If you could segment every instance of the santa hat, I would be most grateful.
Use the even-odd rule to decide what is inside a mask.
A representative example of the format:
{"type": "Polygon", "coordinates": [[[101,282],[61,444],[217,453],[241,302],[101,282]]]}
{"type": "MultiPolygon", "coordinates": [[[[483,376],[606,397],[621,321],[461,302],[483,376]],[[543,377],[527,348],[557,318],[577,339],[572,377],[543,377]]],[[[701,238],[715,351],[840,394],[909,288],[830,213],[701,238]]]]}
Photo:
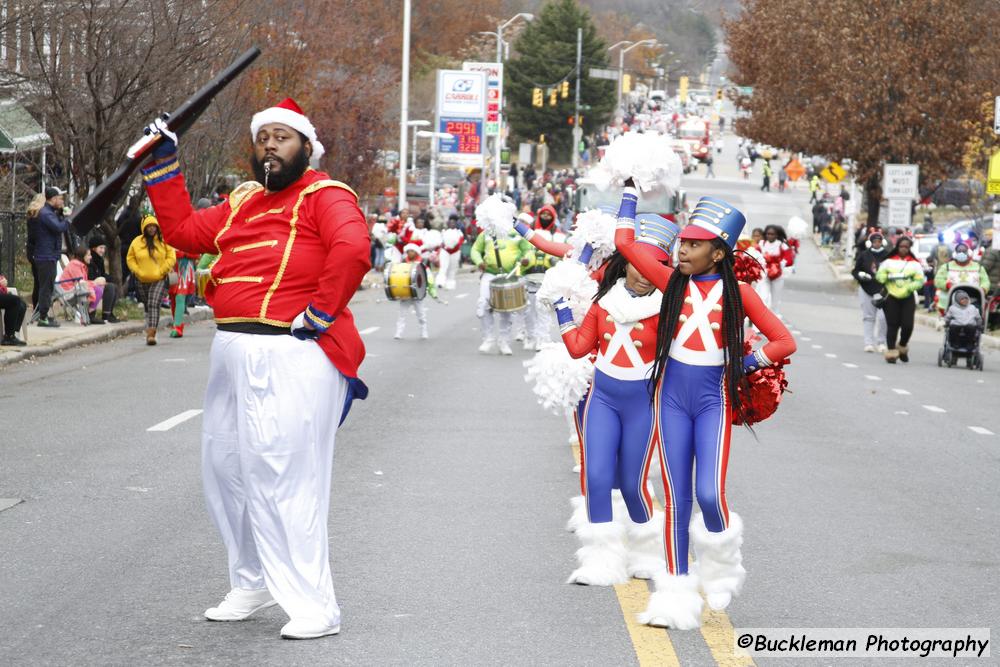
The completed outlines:
{"type": "Polygon", "coordinates": [[[291,98],[287,98],[277,105],[254,114],[251,123],[251,136],[255,139],[259,130],[262,126],[274,123],[279,123],[287,126],[303,134],[311,143],[313,150],[310,162],[313,166],[317,165],[319,160],[325,152],[323,145],[319,142],[315,128],[295,101],[291,98]]]}
{"type": "Polygon", "coordinates": [[[415,253],[419,254],[421,250],[417,244],[413,243],[405,243],[403,250],[405,254],[411,251],[415,253]]]}

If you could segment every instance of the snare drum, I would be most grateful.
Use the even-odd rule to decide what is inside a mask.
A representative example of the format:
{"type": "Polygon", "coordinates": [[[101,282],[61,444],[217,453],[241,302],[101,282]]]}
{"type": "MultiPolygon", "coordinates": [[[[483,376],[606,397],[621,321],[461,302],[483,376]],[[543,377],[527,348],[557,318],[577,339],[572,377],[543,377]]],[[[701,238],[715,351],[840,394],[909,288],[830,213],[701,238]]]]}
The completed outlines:
{"type": "Polygon", "coordinates": [[[527,291],[525,281],[521,278],[509,277],[495,278],[490,284],[490,307],[497,312],[513,312],[523,309],[527,306],[527,291]]]}
{"type": "Polygon", "coordinates": [[[385,288],[386,297],[390,300],[421,300],[426,296],[427,286],[426,272],[421,262],[402,262],[388,264],[384,270],[385,288]]]}

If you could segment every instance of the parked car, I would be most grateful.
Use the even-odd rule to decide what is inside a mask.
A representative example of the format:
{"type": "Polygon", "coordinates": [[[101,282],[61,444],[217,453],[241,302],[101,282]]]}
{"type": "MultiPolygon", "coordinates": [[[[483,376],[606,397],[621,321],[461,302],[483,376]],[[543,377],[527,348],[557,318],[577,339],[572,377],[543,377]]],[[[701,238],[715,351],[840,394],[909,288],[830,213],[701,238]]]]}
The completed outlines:
{"type": "Polygon", "coordinates": [[[972,202],[984,197],[984,188],[982,182],[974,179],[949,179],[942,182],[932,194],[931,201],[938,206],[944,206],[949,205],[959,207],[971,206],[972,202]]]}

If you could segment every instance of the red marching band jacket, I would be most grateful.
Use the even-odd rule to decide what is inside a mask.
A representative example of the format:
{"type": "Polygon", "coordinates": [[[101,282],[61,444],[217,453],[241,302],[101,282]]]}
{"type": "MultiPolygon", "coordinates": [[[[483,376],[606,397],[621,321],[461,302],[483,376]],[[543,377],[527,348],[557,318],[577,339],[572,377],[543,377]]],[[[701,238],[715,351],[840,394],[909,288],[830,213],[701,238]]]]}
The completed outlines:
{"type": "Polygon", "coordinates": [[[370,266],[368,228],[354,192],[346,185],[329,179],[327,175],[309,168],[297,182],[278,192],[266,193],[259,183],[247,182],[234,189],[227,202],[196,212],[175,159],[143,170],[148,192],[166,242],[184,252],[217,254],[205,294],[218,323],[257,323],[288,328],[300,313],[321,333],[317,342],[334,365],[346,378],[355,378],[366,351],[347,305],[370,266]]]}

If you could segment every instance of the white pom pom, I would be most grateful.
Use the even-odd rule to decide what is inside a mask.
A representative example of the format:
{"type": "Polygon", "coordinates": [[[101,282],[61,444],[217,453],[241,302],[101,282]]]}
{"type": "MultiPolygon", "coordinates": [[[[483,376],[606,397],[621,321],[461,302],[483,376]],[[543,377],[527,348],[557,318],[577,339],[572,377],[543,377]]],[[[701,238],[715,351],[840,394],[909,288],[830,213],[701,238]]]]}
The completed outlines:
{"type": "Polygon", "coordinates": [[[499,194],[493,194],[476,207],[475,212],[477,226],[483,231],[496,238],[506,238],[513,230],[514,219],[517,212],[516,206],[509,202],[505,202],[499,194]]]}
{"type": "Polygon", "coordinates": [[[461,242],[463,236],[460,230],[453,228],[447,228],[442,233],[442,240],[443,244],[450,248],[461,242]]]}
{"type": "Polygon", "coordinates": [[[428,250],[432,250],[441,246],[442,242],[442,234],[439,230],[430,229],[425,232],[422,238],[424,248],[428,250]]]}
{"type": "Polygon", "coordinates": [[[558,414],[570,413],[586,395],[593,377],[593,365],[587,358],[575,359],[571,357],[562,343],[548,343],[531,359],[522,363],[527,370],[525,380],[531,385],[539,403],[546,410],[558,414]]]}
{"type": "Polygon", "coordinates": [[[593,209],[580,213],[577,217],[574,224],[573,233],[569,241],[574,247],[571,257],[579,257],[584,245],[590,244],[593,254],[587,265],[592,269],[596,269],[615,252],[614,235],[617,222],[616,217],[598,209],[593,209]]]}
{"type": "Polygon", "coordinates": [[[787,231],[789,236],[800,240],[804,238],[808,231],[808,226],[805,220],[797,216],[792,216],[787,223],[787,231]]]}
{"type": "Polygon", "coordinates": [[[562,261],[545,273],[542,283],[536,297],[549,307],[557,300],[561,298],[566,300],[572,309],[576,321],[582,321],[592,304],[592,300],[598,289],[598,284],[590,277],[587,266],[577,261],[562,261]]]}
{"type": "Polygon", "coordinates": [[[618,137],[609,145],[601,162],[601,168],[609,174],[612,185],[621,186],[627,178],[632,178],[641,191],[646,192],[656,189],[663,189],[671,193],[679,187],[683,169],[679,158],[673,150],[670,138],[664,135],[644,134],[629,132],[618,137]]]}
{"type": "Polygon", "coordinates": [[[384,241],[386,237],[387,231],[387,226],[385,223],[377,222],[372,227],[371,233],[372,237],[380,241],[384,241]]]}

